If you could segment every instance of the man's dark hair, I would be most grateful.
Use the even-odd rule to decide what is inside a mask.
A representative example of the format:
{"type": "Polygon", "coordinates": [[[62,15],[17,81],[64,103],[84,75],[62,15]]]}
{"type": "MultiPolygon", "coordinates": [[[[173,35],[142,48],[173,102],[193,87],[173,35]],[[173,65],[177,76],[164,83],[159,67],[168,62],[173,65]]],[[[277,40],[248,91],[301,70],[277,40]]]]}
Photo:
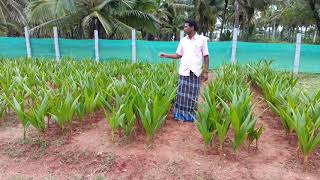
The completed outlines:
{"type": "Polygon", "coordinates": [[[188,23],[190,27],[194,27],[194,30],[197,31],[198,29],[198,27],[196,21],[192,19],[187,19],[189,20],[185,20],[185,23],[188,23]]]}

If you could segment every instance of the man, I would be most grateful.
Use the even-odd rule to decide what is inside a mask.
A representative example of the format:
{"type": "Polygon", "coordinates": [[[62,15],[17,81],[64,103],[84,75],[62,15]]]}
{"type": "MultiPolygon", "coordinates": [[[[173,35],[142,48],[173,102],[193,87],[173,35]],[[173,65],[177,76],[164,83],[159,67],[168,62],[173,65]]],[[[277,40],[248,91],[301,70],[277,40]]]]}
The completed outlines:
{"type": "Polygon", "coordinates": [[[179,77],[177,93],[174,105],[173,116],[174,114],[174,119],[183,121],[192,122],[196,119],[196,105],[197,105],[200,88],[201,75],[202,71],[202,62],[204,58],[205,68],[204,66],[203,78],[205,82],[208,78],[209,54],[208,49],[207,38],[203,36],[197,35],[197,23],[193,20],[186,20],[184,26],[184,32],[188,35],[181,39],[177,49],[176,54],[160,54],[160,58],[166,58],[179,59],[181,58],[179,70],[179,77]]]}

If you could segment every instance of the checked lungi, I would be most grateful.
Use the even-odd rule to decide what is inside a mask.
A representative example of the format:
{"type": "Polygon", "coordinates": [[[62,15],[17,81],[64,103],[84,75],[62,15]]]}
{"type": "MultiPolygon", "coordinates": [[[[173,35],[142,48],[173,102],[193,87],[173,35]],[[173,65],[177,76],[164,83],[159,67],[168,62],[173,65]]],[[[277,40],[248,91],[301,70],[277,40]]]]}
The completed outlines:
{"type": "Polygon", "coordinates": [[[175,120],[189,121],[191,122],[196,120],[197,118],[197,114],[196,116],[197,109],[198,97],[200,89],[201,76],[197,77],[191,70],[190,72],[190,76],[183,76],[179,75],[178,86],[177,93],[174,105],[173,115],[175,120]]]}

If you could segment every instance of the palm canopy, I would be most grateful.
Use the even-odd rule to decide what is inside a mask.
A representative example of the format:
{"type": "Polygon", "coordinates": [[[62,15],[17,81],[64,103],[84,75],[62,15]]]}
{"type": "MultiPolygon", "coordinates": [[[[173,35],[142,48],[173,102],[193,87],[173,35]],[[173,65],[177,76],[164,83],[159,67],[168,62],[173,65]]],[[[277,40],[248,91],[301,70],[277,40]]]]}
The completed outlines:
{"type": "Polygon", "coordinates": [[[13,29],[18,32],[21,32],[21,27],[26,25],[27,21],[23,10],[27,2],[26,0],[0,0],[0,33],[6,34],[10,32],[10,29],[13,29]]]}
{"type": "Polygon", "coordinates": [[[106,36],[111,36],[121,38],[125,38],[131,35],[130,31],[134,28],[139,29],[143,28],[152,33],[156,32],[159,25],[158,19],[152,14],[155,10],[156,4],[151,0],[31,0],[27,7],[26,11],[28,16],[29,23],[35,26],[30,31],[37,31],[45,34],[47,31],[51,31],[51,27],[56,25],[62,28],[71,29],[77,27],[81,29],[82,28],[86,34],[90,33],[95,28],[102,27],[106,36]]]}

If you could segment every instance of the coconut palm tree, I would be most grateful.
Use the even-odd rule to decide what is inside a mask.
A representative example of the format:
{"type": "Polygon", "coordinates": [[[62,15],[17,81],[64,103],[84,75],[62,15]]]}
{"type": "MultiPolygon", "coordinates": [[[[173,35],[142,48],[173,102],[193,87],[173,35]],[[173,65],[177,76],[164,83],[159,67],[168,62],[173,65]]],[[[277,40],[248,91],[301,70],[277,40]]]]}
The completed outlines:
{"type": "Polygon", "coordinates": [[[189,12],[192,10],[193,6],[189,0],[161,0],[163,1],[158,0],[158,6],[157,10],[156,15],[160,20],[161,24],[160,33],[161,39],[170,40],[170,36],[171,38],[174,34],[174,40],[178,39],[180,35],[179,33],[183,28],[184,22],[188,17],[189,12]]]}
{"type": "Polygon", "coordinates": [[[308,0],[308,3],[312,12],[313,12],[313,16],[316,22],[316,26],[319,33],[320,35],[320,2],[315,0],[308,0]]]}
{"type": "Polygon", "coordinates": [[[223,0],[194,0],[194,15],[199,25],[199,33],[203,33],[206,34],[210,31],[213,31],[216,23],[217,17],[220,15],[218,14],[222,14],[225,6],[225,1],[223,0]]]}
{"type": "Polygon", "coordinates": [[[242,39],[247,40],[248,40],[252,33],[252,31],[250,30],[253,24],[252,23],[256,10],[260,10],[261,11],[268,7],[268,5],[272,3],[272,0],[237,0],[240,6],[242,12],[244,12],[245,21],[244,21],[243,25],[243,29],[244,33],[242,33],[242,39]]]}
{"type": "Polygon", "coordinates": [[[26,25],[26,17],[23,11],[23,10],[26,5],[27,1],[25,0],[0,0],[0,35],[9,35],[7,36],[15,35],[19,35],[20,32],[21,34],[22,27],[26,25]]]}
{"type": "Polygon", "coordinates": [[[221,18],[221,22],[220,33],[219,38],[220,36],[220,40],[223,40],[223,36],[222,35],[224,27],[226,20],[227,9],[229,4],[229,0],[224,0],[224,5],[223,12],[221,18]]]}
{"type": "Polygon", "coordinates": [[[28,20],[34,27],[30,30],[41,35],[46,35],[50,34],[52,26],[58,26],[67,33],[72,34],[76,37],[80,38],[87,37],[91,37],[93,30],[101,28],[103,30],[102,34],[109,38],[127,38],[131,36],[131,31],[134,27],[138,29],[142,28],[146,31],[155,32],[159,23],[159,22],[152,14],[156,7],[152,0],[31,0],[27,7],[28,20]]]}

